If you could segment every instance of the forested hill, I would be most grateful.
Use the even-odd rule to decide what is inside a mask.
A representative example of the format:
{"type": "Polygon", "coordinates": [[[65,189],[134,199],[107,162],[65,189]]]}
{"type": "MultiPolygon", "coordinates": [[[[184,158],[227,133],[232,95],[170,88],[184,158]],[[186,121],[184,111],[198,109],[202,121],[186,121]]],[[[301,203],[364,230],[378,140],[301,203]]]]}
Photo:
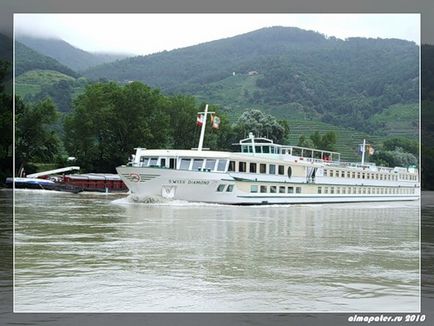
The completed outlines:
{"type": "Polygon", "coordinates": [[[16,41],[15,44],[15,75],[18,76],[23,73],[36,69],[57,71],[66,75],[74,77],[78,77],[78,74],[74,71],[58,62],[58,61],[50,57],[41,54],[31,49],[20,42],[16,41]]]}
{"type": "Polygon", "coordinates": [[[75,47],[68,43],[60,39],[41,38],[19,35],[16,39],[37,52],[55,59],[64,65],[75,71],[81,71],[93,66],[129,57],[127,54],[95,53],[91,53],[75,47]]]}
{"type": "Polygon", "coordinates": [[[238,36],[162,53],[131,58],[91,68],[84,72],[84,76],[94,79],[102,78],[124,82],[139,80],[170,93],[183,93],[195,95],[200,99],[220,104],[236,115],[250,106],[264,110],[282,118],[300,118],[317,120],[367,131],[373,131],[381,128],[381,123],[374,117],[393,105],[414,103],[418,102],[418,73],[419,47],[414,43],[396,39],[376,39],[354,38],[343,40],[325,36],[316,32],[284,27],[270,27],[238,36]]]}

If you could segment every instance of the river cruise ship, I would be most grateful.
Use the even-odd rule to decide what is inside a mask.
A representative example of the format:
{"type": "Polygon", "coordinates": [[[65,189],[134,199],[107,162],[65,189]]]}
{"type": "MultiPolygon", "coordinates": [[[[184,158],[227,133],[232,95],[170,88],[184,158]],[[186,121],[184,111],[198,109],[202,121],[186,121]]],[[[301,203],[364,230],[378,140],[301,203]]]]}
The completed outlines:
{"type": "Polygon", "coordinates": [[[377,166],[371,163],[359,163],[341,162],[339,153],[335,152],[295,146],[278,145],[266,138],[258,138],[251,134],[237,143],[239,152],[212,151],[203,149],[203,132],[197,149],[186,150],[137,148],[129,164],[117,167],[117,172],[129,189],[133,200],[157,199],[161,198],[197,202],[246,205],[273,204],[322,203],[418,200],[420,196],[419,174],[416,168],[393,167],[395,168],[377,166]]]}

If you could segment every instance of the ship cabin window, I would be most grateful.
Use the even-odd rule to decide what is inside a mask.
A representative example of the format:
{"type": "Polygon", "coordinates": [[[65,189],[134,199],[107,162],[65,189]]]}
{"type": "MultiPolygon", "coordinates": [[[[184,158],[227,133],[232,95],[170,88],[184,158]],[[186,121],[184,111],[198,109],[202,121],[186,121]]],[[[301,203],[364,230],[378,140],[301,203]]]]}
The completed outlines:
{"type": "Polygon", "coordinates": [[[287,192],[291,194],[294,193],[294,187],[290,186],[292,187],[288,187],[287,190],[287,192]]]}
{"type": "Polygon", "coordinates": [[[347,178],[350,178],[351,176],[351,172],[349,171],[347,171],[347,178]]]}
{"type": "Polygon", "coordinates": [[[255,152],[258,153],[262,153],[262,147],[260,146],[255,146],[255,152]]]}
{"type": "Polygon", "coordinates": [[[262,147],[263,153],[270,153],[270,147],[268,146],[264,146],[262,147]]]}
{"type": "Polygon", "coordinates": [[[241,147],[241,151],[244,153],[250,153],[254,152],[252,150],[252,146],[250,145],[244,145],[241,147]]]}
{"type": "Polygon", "coordinates": [[[328,170],[326,169],[324,169],[324,176],[327,176],[328,170]]]}
{"type": "Polygon", "coordinates": [[[166,166],[166,158],[161,158],[160,161],[160,167],[165,168],[166,166]]]}
{"type": "Polygon", "coordinates": [[[274,175],[276,174],[276,166],[274,164],[270,164],[269,167],[269,174],[274,175]]]}
{"type": "Polygon", "coordinates": [[[263,193],[267,193],[267,186],[261,185],[260,188],[260,192],[263,193]]]}
{"type": "Polygon", "coordinates": [[[344,178],[345,176],[345,171],[341,171],[341,177],[344,178]]]}
{"type": "Polygon", "coordinates": [[[358,194],[361,194],[361,189],[362,188],[358,187],[358,192],[357,190],[358,194]]]}
{"type": "Polygon", "coordinates": [[[340,187],[337,187],[336,189],[336,193],[339,194],[340,194],[340,187]]]}
{"type": "Polygon", "coordinates": [[[225,172],[226,170],[226,163],[229,161],[225,160],[219,160],[217,164],[217,171],[221,172],[225,172]]]}
{"type": "Polygon", "coordinates": [[[360,172],[357,172],[357,178],[360,179],[360,172]]]}
{"type": "Polygon", "coordinates": [[[282,149],[281,151],[283,155],[287,154],[287,150],[286,149],[282,149]]]}
{"type": "Polygon", "coordinates": [[[330,175],[328,176],[333,177],[334,175],[334,171],[332,170],[330,170],[330,175]]]}
{"type": "Polygon", "coordinates": [[[334,187],[330,187],[330,193],[333,194],[334,194],[334,187]]]}
{"type": "Polygon", "coordinates": [[[246,172],[246,162],[238,162],[238,172],[246,172]]]}
{"type": "Polygon", "coordinates": [[[266,172],[266,164],[260,164],[260,171],[258,172],[265,174],[266,172]]]}
{"type": "Polygon", "coordinates": [[[223,192],[226,185],[222,184],[220,184],[217,188],[217,192],[223,192]]]}
{"type": "Polygon", "coordinates": [[[355,178],[355,172],[352,172],[352,178],[355,178]]]}
{"type": "Polygon", "coordinates": [[[182,170],[188,170],[190,166],[191,159],[182,158],[181,160],[179,169],[182,170]]]}
{"type": "Polygon", "coordinates": [[[149,164],[150,167],[155,166],[157,165],[158,159],[157,157],[152,157],[151,159],[150,157],[149,164]]]}
{"type": "Polygon", "coordinates": [[[379,179],[382,180],[383,180],[383,176],[384,175],[380,174],[379,179]]]}
{"type": "Polygon", "coordinates": [[[319,195],[320,194],[322,193],[322,187],[318,187],[317,191],[319,195]]]}
{"type": "Polygon", "coordinates": [[[201,170],[203,163],[204,160],[202,159],[193,159],[192,170],[195,171],[201,170]]]}
{"type": "MultiPolygon", "coordinates": [[[[235,161],[229,161],[228,171],[233,172],[231,171],[235,171],[235,161]]],[[[225,162],[224,165],[225,168],[226,164],[227,161],[226,160],[219,160],[218,167],[218,171],[220,171],[220,163],[223,161],[225,162]]],[[[222,171],[224,171],[224,167],[223,169],[222,171]]]]}
{"type": "Polygon", "coordinates": [[[275,147],[271,146],[270,147],[270,153],[273,154],[276,152],[275,149],[275,147]]]}
{"type": "Polygon", "coordinates": [[[257,164],[255,163],[249,163],[249,172],[252,173],[256,173],[257,164]]]}
{"type": "Polygon", "coordinates": [[[283,165],[279,165],[278,168],[278,174],[280,175],[284,175],[284,166],[283,165]]]}
{"type": "Polygon", "coordinates": [[[279,193],[285,193],[286,191],[285,186],[279,186],[279,193]]]}
{"type": "Polygon", "coordinates": [[[296,187],[296,193],[301,193],[301,187],[296,187]]]}
{"type": "Polygon", "coordinates": [[[228,185],[226,191],[227,192],[232,192],[233,191],[233,187],[235,186],[231,185],[228,185]]]}
{"type": "Polygon", "coordinates": [[[327,194],[328,194],[328,187],[324,187],[324,193],[327,194]]]}
{"type": "Polygon", "coordinates": [[[270,193],[276,193],[277,192],[276,187],[277,186],[270,186],[270,193]]]}
{"type": "Polygon", "coordinates": [[[346,194],[346,187],[342,187],[342,194],[346,194]]]}
{"type": "Polygon", "coordinates": [[[148,157],[141,156],[140,159],[140,166],[145,167],[148,165],[149,159],[148,157]]]}
{"type": "Polygon", "coordinates": [[[370,177],[370,173],[366,173],[366,179],[368,179],[369,181],[370,177]]]}
{"type": "MultiPolygon", "coordinates": [[[[214,159],[206,159],[205,168],[208,171],[214,171],[216,160],[214,159]]],[[[223,169],[224,171],[224,168],[223,169]]]]}
{"type": "Polygon", "coordinates": [[[176,158],[170,158],[169,161],[169,168],[172,169],[176,169],[176,158]]]}
{"type": "Polygon", "coordinates": [[[250,188],[250,192],[253,193],[258,193],[258,186],[256,185],[251,185],[250,188]]]}
{"type": "Polygon", "coordinates": [[[362,175],[362,179],[365,179],[366,177],[366,175],[363,171],[362,175]]]}

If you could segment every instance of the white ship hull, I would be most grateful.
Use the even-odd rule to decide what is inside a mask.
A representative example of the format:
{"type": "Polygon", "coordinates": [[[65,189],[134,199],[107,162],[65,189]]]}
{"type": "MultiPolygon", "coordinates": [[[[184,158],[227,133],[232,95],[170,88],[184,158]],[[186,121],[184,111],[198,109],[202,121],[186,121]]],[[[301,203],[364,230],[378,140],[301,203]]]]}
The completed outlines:
{"type": "MultiPolygon", "coordinates": [[[[344,192],[345,187],[352,188],[356,185],[342,183],[330,184],[327,178],[319,178],[313,183],[301,182],[295,178],[295,180],[258,180],[254,174],[250,179],[240,178],[238,173],[225,173],[170,169],[164,168],[122,166],[117,168],[118,173],[131,192],[132,198],[139,201],[149,198],[157,198],[197,202],[243,205],[321,203],[369,202],[418,200],[420,196],[420,188],[407,187],[407,191],[400,193],[372,193],[376,187],[375,183],[357,188],[361,193],[317,193],[318,187],[327,186],[336,186],[344,192]],[[251,187],[257,184],[266,186],[277,190],[271,193],[251,193],[251,187]],[[300,188],[300,193],[286,193],[287,187],[300,188]],[[223,184],[223,191],[217,190],[223,184]],[[286,190],[280,194],[279,189],[286,190]],[[362,193],[367,190],[371,193],[362,193]]],[[[396,186],[395,189],[400,189],[401,185],[391,183],[387,186],[396,186]]]]}

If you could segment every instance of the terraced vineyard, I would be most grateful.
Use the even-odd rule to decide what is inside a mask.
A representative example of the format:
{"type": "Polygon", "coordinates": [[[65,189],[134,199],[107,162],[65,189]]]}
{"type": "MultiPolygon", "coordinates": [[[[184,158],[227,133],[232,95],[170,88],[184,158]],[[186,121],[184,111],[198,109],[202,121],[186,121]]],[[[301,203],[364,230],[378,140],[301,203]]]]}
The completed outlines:
{"type": "Polygon", "coordinates": [[[366,133],[349,129],[344,129],[325,123],[317,121],[297,120],[289,120],[290,132],[290,144],[296,145],[300,136],[304,135],[307,137],[317,131],[321,134],[324,134],[330,131],[335,132],[337,137],[336,150],[341,153],[341,160],[348,161],[358,161],[361,159],[357,152],[358,144],[362,144],[363,138],[374,146],[382,141],[385,138],[381,136],[373,136],[366,133]]]}

